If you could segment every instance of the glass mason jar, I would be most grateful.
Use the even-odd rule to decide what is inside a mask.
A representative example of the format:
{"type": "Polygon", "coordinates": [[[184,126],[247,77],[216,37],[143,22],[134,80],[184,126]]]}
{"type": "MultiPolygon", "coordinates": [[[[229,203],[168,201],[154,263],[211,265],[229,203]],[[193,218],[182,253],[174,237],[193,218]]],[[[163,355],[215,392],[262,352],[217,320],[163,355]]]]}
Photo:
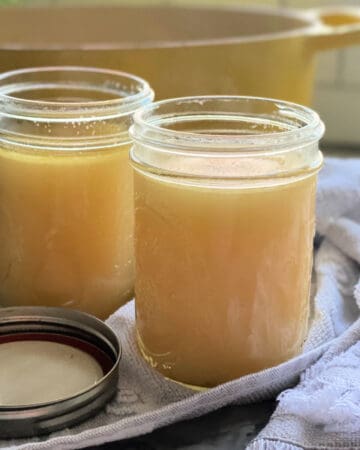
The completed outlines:
{"type": "Polygon", "coordinates": [[[83,310],[104,318],[132,296],[134,278],[133,267],[133,205],[132,170],[128,160],[130,141],[128,130],[135,110],[153,99],[153,93],[147,82],[130,74],[92,68],[68,67],[49,67],[13,71],[0,75],[0,265],[0,306],[25,305],[65,306],[83,310]]]}
{"type": "Polygon", "coordinates": [[[307,334],[309,315],[309,298],[314,227],[316,179],[323,160],[317,144],[325,129],[317,114],[308,108],[281,101],[258,98],[216,96],[183,98],[156,102],[137,111],[130,133],[135,142],[130,153],[134,169],[136,282],[135,286],[137,335],[141,353],[150,364],[168,378],[193,386],[208,387],[279,364],[299,353],[307,334]]]}

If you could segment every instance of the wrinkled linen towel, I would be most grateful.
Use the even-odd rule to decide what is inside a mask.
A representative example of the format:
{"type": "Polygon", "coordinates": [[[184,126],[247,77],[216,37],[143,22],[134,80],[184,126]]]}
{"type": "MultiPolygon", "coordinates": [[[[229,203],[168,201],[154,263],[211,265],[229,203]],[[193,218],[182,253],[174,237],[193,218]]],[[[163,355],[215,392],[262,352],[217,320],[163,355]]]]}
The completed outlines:
{"type": "MultiPolygon", "coordinates": [[[[306,370],[302,375],[299,385],[283,392],[278,396],[279,404],[269,423],[254,441],[248,446],[249,450],[360,449],[360,318],[351,327],[334,340],[319,361],[306,370]]],[[[318,231],[326,237],[316,258],[316,267],[318,290],[325,283],[328,291],[327,298],[329,323],[326,328],[332,328],[335,335],[340,333],[345,312],[354,318],[360,305],[360,284],[358,272],[360,261],[360,160],[344,161],[328,160],[319,188],[318,197],[318,231]],[[321,252],[325,258],[320,259],[321,252]]]]}
{"type": "MultiPolygon", "coordinates": [[[[358,423],[356,415],[359,404],[359,395],[355,390],[347,396],[345,390],[340,390],[338,394],[327,395],[326,406],[321,391],[322,383],[331,389],[331,382],[340,378],[345,380],[350,390],[356,386],[352,374],[359,370],[359,365],[348,365],[349,360],[356,362],[354,356],[358,350],[350,347],[360,335],[360,323],[354,323],[359,316],[359,311],[354,294],[354,288],[359,279],[360,243],[359,229],[360,223],[360,160],[328,159],[320,176],[318,195],[318,233],[324,237],[315,255],[314,278],[313,315],[308,337],[301,355],[278,366],[237,379],[204,392],[197,393],[165,379],[150,368],[137,353],[134,332],[134,302],[128,303],[109,318],[107,322],[118,336],[123,346],[123,353],[117,394],[102,413],[78,426],[44,437],[27,440],[0,441],[0,448],[37,450],[42,449],[75,449],[144,434],[162,426],[181,420],[195,417],[229,404],[246,404],[272,398],[298,382],[300,374],[304,373],[302,383],[298,388],[284,393],[279,407],[270,423],[255,441],[250,445],[251,450],[276,448],[281,444],[283,449],[316,448],[315,442],[325,443],[322,448],[334,448],[335,442],[344,442],[343,448],[360,448],[360,434],[339,434],[342,425],[358,423]],[[330,379],[317,379],[317,373],[326,373],[333,356],[348,348],[350,353],[329,373],[330,379]],[[335,407],[333,414],[328,414],[330,405],[335,407]],[[342,399],[336,406],[336,400],[340,395],[342,399]],[[315,400],[309,404],[309,397],[315,400]],[[332,434],[328,439],[328,429],[332,434]],[[314,415],[315,408],[320,412],[314,415]]],[[[359,304],[359,286],[356,297],[359,304]]]]}

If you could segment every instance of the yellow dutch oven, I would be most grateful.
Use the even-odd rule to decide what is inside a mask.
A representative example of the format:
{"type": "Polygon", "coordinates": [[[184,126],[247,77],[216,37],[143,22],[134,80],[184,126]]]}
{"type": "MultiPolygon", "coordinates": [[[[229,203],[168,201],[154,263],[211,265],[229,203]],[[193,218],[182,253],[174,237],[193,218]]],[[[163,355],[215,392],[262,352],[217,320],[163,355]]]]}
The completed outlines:
{"type": "Polygon", "coordinates": [[[131,7],[34,7],[30,8],[2,8],[0,16],[0,70],[42,65],[77,65],[98,66],[123,70],[137,74],[149,81],[159,98],[198,94],[244,94],[280,98],[306,104],[311,100],[316,55],[318,51],[360,43],[360,9],[353,8],[323,9],[310,11],[233,8],[195,8],[163,7],[135,8],[131,7]]]}

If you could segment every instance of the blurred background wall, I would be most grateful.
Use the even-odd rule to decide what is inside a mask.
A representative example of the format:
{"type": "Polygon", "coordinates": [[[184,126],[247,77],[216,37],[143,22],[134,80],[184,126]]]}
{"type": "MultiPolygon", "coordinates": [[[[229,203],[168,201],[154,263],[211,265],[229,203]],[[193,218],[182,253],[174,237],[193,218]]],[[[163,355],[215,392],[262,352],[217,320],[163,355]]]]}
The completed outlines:
{"type": "MultiPolygon", "coordinates": [[[[313,105],[319,111],[326,123],[327,127],[326,140],[331,143],[339,143],[354,146],[360,145],[360,45],[347,49],[330,51],[319,53],[318,61],[317,80],[313,105]]],[[[312,8],[347,5],[360,7],[360,0],[249,0],[0,0],[0,5],[15,6],[44,3],[55,5],[64,4],[70,5],[75,4],[81,5],[92,4],[120,4],[141,5],[170,4],[185,5],[220,6],[224,5],[261,6],[272,8],[312,8]]]]}

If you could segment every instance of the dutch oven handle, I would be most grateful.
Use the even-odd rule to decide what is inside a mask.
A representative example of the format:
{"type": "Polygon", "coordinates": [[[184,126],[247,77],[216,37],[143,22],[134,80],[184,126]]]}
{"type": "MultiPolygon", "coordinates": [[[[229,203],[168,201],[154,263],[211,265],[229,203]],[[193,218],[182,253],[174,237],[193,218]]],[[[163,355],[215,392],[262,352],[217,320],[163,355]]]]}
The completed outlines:
{"type": "Polygon", "coordinates": [[[309,42],[313,50],[324,50],[359,44],[360,45],[360,7],[328,7],[322,8],[308,10],[304,13],[315,19],[316,25],[310,32],[309,38],[309,42]]]}

